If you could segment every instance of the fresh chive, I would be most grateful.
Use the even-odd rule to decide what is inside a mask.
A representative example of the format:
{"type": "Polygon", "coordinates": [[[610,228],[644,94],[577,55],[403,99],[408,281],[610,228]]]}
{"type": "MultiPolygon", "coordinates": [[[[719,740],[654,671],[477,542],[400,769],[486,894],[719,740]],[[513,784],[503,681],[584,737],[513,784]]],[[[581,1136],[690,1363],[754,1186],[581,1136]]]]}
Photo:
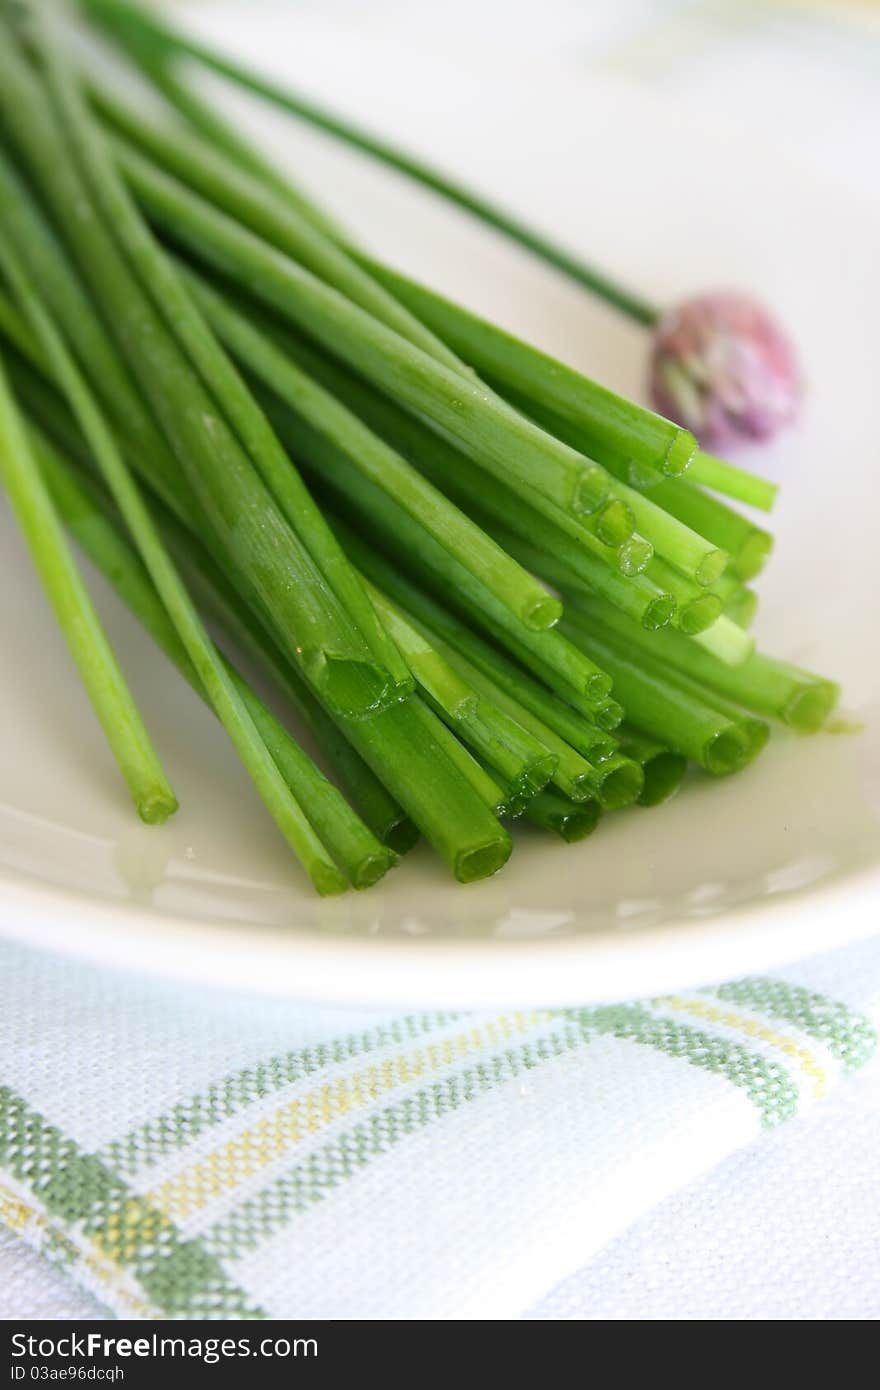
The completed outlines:
{"type": "Polygon", "coordinates": [[[65,539],[59,519],[26,433],[0,358],[0,475],[32,558],[87,693],[141,818],[147,823],[160,824],[176,811],[178,805],[65,539]]]}
{"type": "Polygon", "coordinates": [[[691,462],[687,478],[691,483],[703,486],[751,506],[769,512],[774,506],[779,486],[771,481],[700,450],[691,462]]]}
{"type": "Polygon", "coordinates": [[[525,659],[555,690],[590,707],[603,701],[611,686],[608,676],[563,639],[556,630],[532,631],[512,617],[508,609],[480,582],[475,579],[389,496],[361,475],[339,450],[307,427],[290,422],[290,410],[277,401],[267,404],[276,428],[325,485],[330,484],[338,511],[356,529],[368,524],[372,536],[377,535],[404,568],[413,569],[427,583],[517,656],[526,653],[525,659]]]}
{"type": "Polygon", "coordinates": [[[685,756],[672,750],[631,726],[623,725],[616,734],[622,750],[641,765],[644,773],[644,786],[638,801],[641,806],[653,807],[670,798],[678,790],[687,767],[687,760],[685,756]]]}
{"type": "Polygon", "coordinates": [[[674,625],[687,635],[694,635],[704,631],[720,617],[722,610],[722,601],[713,587],[710,591],[684,576],[660,556],[654,555],[649,559],[644,572],[648,580],[656,586],[669,591],[677,605],[672,621],[674,625]]]}
{"type": "Polygon", "coordinates": [[[568,843],[576,843],[590,835],[595,829],[601,817],[601,808],[595,800],[575,802],[551,790],[546,789],[534,796],[525,809],[526,818],[541,829],[553,831],[568,843]]]}
{"type": "Polygon", "coordinates": [[[369,829],[385,845],[400,856],[412,848],[418,838],[418,829],[344,734],[341,721],[335,721],[319,703],[295,665],[286,662],[267,629],[254,622],[252,613],[202,546],[167,512],[159,508],[161,530],[201,609],[228,635],[232,642],[266,672],[307,727],[320,752],[342,784],[369,829]]]}
{"type": "Polygon", "coordinates": [[[225,414],[295,534],[306,536],[307,549],[376,661],[390,672],[398,696],[412,689],[402,659],[376,619],[374,611],[323,518],[248,389],[198,311],[163,250],[158,245],[117,174],[102,137],[81,96],[70,69],[57,59],[57,51],[49,49],[48,86],[97,201],[123,250],[168,325],[225,414]]]}
{"type": "MultiPolygon", "coordinates": [[[[643,624],[636,624],[619,609],[599,595],[579,595],[571,610],[580,622],[596,621],[614,629],[626,640],[631,640],[652,653],[657,649],[652,637],[661,629],[646,630],[643,624]],[[634,626],[638,628],[637,634],[633,632],[634,626]],[[642,643],[643,635],[647,640],[642,643]]],[[[692,637],[680,639],[692,642],[728,665],[742,664],[754,649],[754,638],[722,615],[706,630],[692,637]]]]}
{"type": "MultiPolygon", "coordinates": [[[[666,631],[646,635],[649,639],[651,656],[667,663],[671,670],[688,676],[709,690],[757,714],[775,719],[803,732],[812,732],[820,728],[834,708],[840,693],[837,683],[756,651],[738,666],[727,665],[678,633],[666,631]]],[[[649,649],[642,644],[641,633],[630,623],[626,638],[642,652],[649,649]]]]}
{"type": "Polygon", "coordinates": [[[581,547],[565,548],[565,562],[558,551],[549,552],[487,521],[485,525],[504,548],[525,567],[562,591],[564,596],[580,592],[600,594],[630,617],[650,630],[664,626],[675,616],[676,602],[671,593],[662,589],[643,573],[626,578],[581,547]]]}

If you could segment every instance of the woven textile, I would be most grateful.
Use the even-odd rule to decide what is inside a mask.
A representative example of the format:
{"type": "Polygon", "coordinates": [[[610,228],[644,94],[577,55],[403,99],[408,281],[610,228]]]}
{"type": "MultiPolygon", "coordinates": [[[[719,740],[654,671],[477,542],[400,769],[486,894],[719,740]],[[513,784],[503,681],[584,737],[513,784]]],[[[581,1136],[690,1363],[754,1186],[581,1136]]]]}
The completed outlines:
{"type": "Polygon", "coordinates": [[[0,1219],[120,1315],[139,1317],[515,1317],[655,1202],[747,1141],[814,1103],[873,1053],[880,1016],[880,943],[874,942],[763,977],[670,997],[600,1008],[459,1015],[352,1013],[198,993],[4,947],[0,956],[0,1219]]]}

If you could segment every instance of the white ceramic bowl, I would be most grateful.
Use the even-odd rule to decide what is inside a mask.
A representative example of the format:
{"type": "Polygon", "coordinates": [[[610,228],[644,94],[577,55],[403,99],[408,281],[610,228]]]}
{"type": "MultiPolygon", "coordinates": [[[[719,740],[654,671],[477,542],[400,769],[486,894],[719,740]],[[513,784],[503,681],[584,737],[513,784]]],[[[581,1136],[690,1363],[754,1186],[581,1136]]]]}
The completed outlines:
{"type": "MultiPolygon", "coordinates": [[[[721,168],[716,130],[685,127],[661,99],[602,85],[551,84],[526,113],[513,87],[471,97],[485,117],[475,141],[465,91],[458,120],[439,120],[426,55],[422,104],[399,106],[408,96],[335,44],[313,38],[290,64],[295,75],[447,162],[647,290],[682,292],[720,284],[748,285],[775,305],[800,344],[812,389],[804,424],[760,461],[784,483],[774,528],[778,552],[761,581],[760,641],[771,651],[843,680],[846,711],[864,726],[859,732],[802,739],[781,732],[751,770],[722,783],[695,776],[667,806],[609,816],[590,840],[571,848],[523,829],[510,865],[492,881],[460,888],[422,846],[373,891],[325,902],[316,900],[269,822],[217,726],[97,580],[102,611],[183,803],[178,818],[160,831],[137,824],[4,506],[0,510],[0,932],[21,941],[105,962],[226,987],[360,1004],[447,1005],[588,1002],[658,991],[754,969],[872,932],[880,909],[880,690],[876,612],[880,589],[880,507],[877,500],[876,352],[879,211],[724,136],[721,168]],[[580,177],[585,132],[604,131],[580,177]]],[[[643,335],[518,252],[425,195],[290,127],[251,113],[249,119],[357,231],[403,265],[626,392],[639,392],[646,347],[643,335]]],[[[285,66],[269,35],[263,57],[285,66]]]]}

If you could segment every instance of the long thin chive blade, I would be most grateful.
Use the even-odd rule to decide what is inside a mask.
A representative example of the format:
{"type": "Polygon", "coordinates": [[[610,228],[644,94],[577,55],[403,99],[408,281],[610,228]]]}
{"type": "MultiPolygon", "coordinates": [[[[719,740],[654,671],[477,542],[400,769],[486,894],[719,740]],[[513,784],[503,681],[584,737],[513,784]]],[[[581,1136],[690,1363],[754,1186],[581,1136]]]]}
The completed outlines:
{"type": "Polygon", "coordinates": [[[528,820],[542,829],[553,831],[568,843],[576,843],[590,835],[595,829],[601,817],[601,808],[597,801],[575,802],[551,790],[543,790],[536,795],[525,808],[525,815],[528,820]]]}
{"type": "Polygon", "coordinates": [[[69,549],[39,467],[29,444],[0,359],[0,475],[31,555],[79,673],[141,818],[148,823],[161,823],[176,810],[178,805],[69,549]]]}

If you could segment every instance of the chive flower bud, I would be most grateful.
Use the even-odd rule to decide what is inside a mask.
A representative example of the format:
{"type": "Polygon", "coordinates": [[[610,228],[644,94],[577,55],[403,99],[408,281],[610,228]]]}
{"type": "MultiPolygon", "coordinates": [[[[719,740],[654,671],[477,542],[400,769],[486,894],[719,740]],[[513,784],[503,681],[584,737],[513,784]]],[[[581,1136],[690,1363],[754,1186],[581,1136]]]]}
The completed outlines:
{"type": "Polygon", "coordinates": [[[789,340],[767,311],[749,296],[734,292],[716,292],[689,298],[662,315],[654,332],[650,382],[653,403],[661,413],[695,433],[703,445],[717,448],[750,441],[766,441],[796,418],[802,393],[802,379],[796,357],[789,340]]]}

